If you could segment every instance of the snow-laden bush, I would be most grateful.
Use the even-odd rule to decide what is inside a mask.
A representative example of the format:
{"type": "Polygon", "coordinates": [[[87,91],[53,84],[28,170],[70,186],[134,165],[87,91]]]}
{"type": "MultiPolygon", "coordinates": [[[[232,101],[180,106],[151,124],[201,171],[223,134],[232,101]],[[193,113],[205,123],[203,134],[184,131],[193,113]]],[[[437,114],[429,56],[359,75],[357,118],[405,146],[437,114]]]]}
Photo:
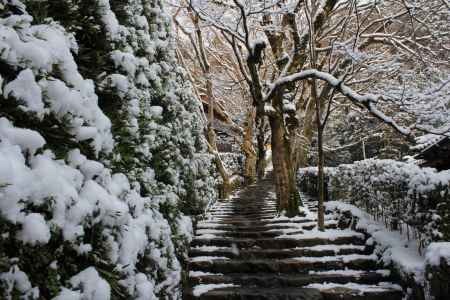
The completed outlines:
{"type": "MultiPolygon", "coordinates": [[[[439,172],[431,168],[422,168],[412,163],[408,163],[391,160],[384,160],[368,159],[349,164],[341,165],[335,168],[325,168],[325,173],[328,193],[333,200],[338,199],[347,201],[363,209],[379,220],[384,221],[387,226],[393,229],[406,230],[408,234],[415,234],[420,243],[419,248],[423,248],[432,241],[450,240],[450,231],[448,227],[450,220],[450,171],[439,172]]],[[[300,185],[307,187],[311,190],[315,189],[317,174],[317,168],[300,169],[298,178],[300,185]]]]}
{"type": "Polygon", "coordinates": [[[228,152],[221,152],[220,154],[220,158],[221,158],[229,173],[232,174],[239,175],[243,175],[244,167],[245,156],[244,155],[240,153],[228,152]]]}
{"type": "Polygon", "coordinates": [[[193,97],[183,79],[183,71],[176,66],[169,21],[160,1],[66,0],[21,1],[15,0],[0,0],[0,299],[135,299],[178,298],[181,275],[181,259],[192,230],[190,220],[185,214],[201,209],[216,196],[214,170],[206,150],[198,102],[193,97]]]}

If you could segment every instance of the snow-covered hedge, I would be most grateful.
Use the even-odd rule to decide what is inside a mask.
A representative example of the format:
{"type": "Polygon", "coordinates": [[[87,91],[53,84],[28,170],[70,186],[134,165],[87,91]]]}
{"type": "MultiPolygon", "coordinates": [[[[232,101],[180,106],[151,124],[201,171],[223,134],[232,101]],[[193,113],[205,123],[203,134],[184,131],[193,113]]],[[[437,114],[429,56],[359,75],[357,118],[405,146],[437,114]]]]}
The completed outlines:
{"type": "Polygon", "coordinates": [[[351,204],[344,203],[340,201],[330,201],[325,203],[326,210],[333,212],[338,215],[339,221],[339,226],[343,228],[350,226],[355,230],[365,232],[371,236],[366,243],[374,247],[374,251],[378,256],[381,262],[385,267],[390,268],[398,275],[402,282],[402,284],[408,295],[405,299],[448,299],[450,295],[449,285],[450,281],[450,275],[448,271],[450,264],[450,242],[433,242],[426,247],[421,255],[415,245],[416,241],[409,239],[398,231],[390,231],[381,223],[373,220],[372,216],[351,204]]]}
{"type": "Polygon", "coordinates": [[[0,299],[153,299],[162,298],[175,299],[180,296],[181,260],[192,230],[190,218],[185,215],[201,210],[216,197],[216,178],[211,156],[207,153],[198,101],[193,97],[183,78],[183,71],[177,67],[170,29],[170,17],[165,12],[161,1],[64,0],[56,1],[0,0],[0,299]]]}
{"type": "MultiPolygon", "coordinates": [[[[387,227],[400,230],[415,236],[420,242],[419,248],[423,248],[432,241],[450,240],[450,232],[449,228],[450,218],[450,171],[437,172],[434,168],[421,168],[415,164],[400,162],[392,160],[384,160],[368,159],[351,164],[341,165],[335,168],[325,168],[328,196],[333,200],[344,200],[361,208],[379,220],[383,221],[387,227]]],[[[317,168],[300,169],[298,178],[301,186],[314,190],[317,182],[317,168]]]]}

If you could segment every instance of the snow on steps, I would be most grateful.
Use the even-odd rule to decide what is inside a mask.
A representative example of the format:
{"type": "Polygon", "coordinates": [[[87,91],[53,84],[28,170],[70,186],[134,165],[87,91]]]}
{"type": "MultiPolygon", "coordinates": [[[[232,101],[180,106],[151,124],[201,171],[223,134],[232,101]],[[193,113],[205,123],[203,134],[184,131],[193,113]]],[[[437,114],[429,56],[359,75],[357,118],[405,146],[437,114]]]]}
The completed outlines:
{"type": "Polygon", "coordinates": [[[358,236],[345,236],[334,239],[335,238],[313,238],[313,237],[301,239],[293,238],[262,238],[258,239],[248,238],[238,238],[224,237],[213,235],[202,235],[193,239],[191,245],[192,247],[206,245],[217,246],[227,246],[229,247],[234,244],[239,248],[250,248],[254,247],[267,248],[280,249],[300,247],[305,247],[328,244],[334,244],[338,245],[347,244],[352,244],[363,245],[365,241],[358,236]]]}
{"type": "Polygon", "coordinates": [[[304,247],[284,249],[263,249],[259,248],[253,249],[241,249],[237,251],[237,247],[227,247],[201,246],[195,247],[190,249],[189,253],[191,257],[200,256],[205,256],[213,252],[217,255],[224,257],[244,259],[253,258],[273,258],[277,259],[299,257],[313,257],[326,256],[350,254],[370,254],[371,248],[364,245],[335,245],[336,247],[322,248],[320,244],[319,246],[309,247],[304,247]]]}
{"type": "Polygon", "coordinates": [[[338,284],[347,284],[349,281],[360,284],[376,284],[390,277],[390,270],[367,271],[357,270],[343,270],[343,272],[333,270],[328,272],[314,272],[307,274],[284,274],[262,273],[252,274],[254,273],[228,273],[230,274],[193,272],[189,274],[191,283],[197,285],[205,282],[217,284],[225,283],[237,285],[241,286],[246,285],[273,287],[277,287],[302,286],[314,283],[332,282],[338,284]]]}
{"type": "MultiPolygon", "coordinates": [[[[214,300],[221,299],[237,299],[272,300],[278,299],[289,300],[323,300],[321,294],[317,289],[295,288],[272,288],[250,287],[229,286],[225,288],[221,285],[202,284],[194,287],[194,295],[192,299],[214,300]]],[[[185,299],[190,299],[192,293],[185,294],[185,299]]]]}
{"type": "Polygon", "coordinates": [[[184,290],[184,299],[270,299],[347,300],[366,299],[400,300],[403,294],[400,286],[392,282],[390,271],[378,268],[378,257],[374,255],[372,246],[366,243],[368,237],[358,232],[337,229],[337,221],[332,213],[326,216],[326,232],[317,231],[315,216],[308,208],[315,208],[312,201],[307,202],[304,215],[294,218],[276,217],[273,186],[270,180],[264,180],[258,184],[247,187],[238,195],[226,202],[220,201],[209,212],[206,220],[198,222],[196,235],[191,244],[189,264],[189,281],[184,290]]]}

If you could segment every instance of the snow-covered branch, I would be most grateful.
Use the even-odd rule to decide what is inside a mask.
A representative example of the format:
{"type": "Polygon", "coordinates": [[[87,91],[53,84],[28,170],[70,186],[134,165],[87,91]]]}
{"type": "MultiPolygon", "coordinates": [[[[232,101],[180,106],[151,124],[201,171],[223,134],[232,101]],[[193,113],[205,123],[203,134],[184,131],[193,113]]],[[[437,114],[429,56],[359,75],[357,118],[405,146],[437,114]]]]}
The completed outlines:
{"type": "Polygon", "coordinates": [[[400,133],[404,135],[410,135],[411,130],[403,127],[398,124],[390,117],[386,115],[376,107],[379,97],[375,95],[369,94],[362,95],[356,92],[345,84],[344,82],[335,77],[331,74],[313,69],[306,70],[286,76],[280,78],[274,82],[269,87],[269,91],[265,97],[265,101],[269,100],[279,89],[293,82],[303,80],[315,78],[326,82],[333,87],[339,92],[345,96],[351,101],[357,105],[362,105],[374,116],[383,122],[392,127],[400,133]]]}

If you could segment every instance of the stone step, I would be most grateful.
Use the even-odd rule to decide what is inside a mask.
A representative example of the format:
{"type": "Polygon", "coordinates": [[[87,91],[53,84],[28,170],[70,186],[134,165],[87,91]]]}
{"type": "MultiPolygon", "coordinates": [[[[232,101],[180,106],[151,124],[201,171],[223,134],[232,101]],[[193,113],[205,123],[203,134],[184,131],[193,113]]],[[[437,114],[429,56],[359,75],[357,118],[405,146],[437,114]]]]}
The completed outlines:
{"type": "Polygon", "coordinates": [[[233,209],[238,210],[236,209],[243,210],[247,209],[252,210],[256,210],[264,208],[267,209],[276,209],[278,204],[274,203],[264,203],[246,204],[230,203],[228,204],[214,205],[209,209],[233,209]]]}
{"type": "MultiPolygon", "coordinates": [[[[317,228],[317,224],[312,224],[310,225],[303,225],[301,228],[304,230],[311,230],[317,228]]],[[[325,224],[325,229],[337,229],[337,224],[335,223],[331,223],[329,224],[325,224]]]]}
{"type": "Polygon", "coordinates": [[[245,216],[259,214],[270,214],[268,213],[276,214],[278,210],[274,209],[256,209],[252,210],[248,209],[249,210],[229,209],[213,209],[215,210],[210,210],[209,209],[208,214],[235,214],[245,216]]]}
{"type": "MultiPolygon", "coordinates": [[[[403,292],[400,286],[395,286],[391,283],[387,282],[383,282],[376,285],[362,285],[351,283],[346,285],[342,285],[336,284],[336,286],[331,288],[323,289],[321,288],[320,290],[324,300],[392,300],[399,300],[403,299],[403,292]]],[[[332,286],[335,283],[331,283],[332,286]]]]}
{"type": "Polygon", "coordinates": [[[226,207],[214,207],[207,211],[210,212],[234,212],[242,214],[252,213],[268,211],[271,212],[275,212],[277,211],[275,207],[268,207],[262,206],[264,207],[258,206],[260,207],[248,208],[226,207]]]}
{"type": "Polygon", "coordinates": [[[186,300],[198,299],[205,300],[270,300],[324,300],[322,295],[317,289],[293,288],[258,288],[236,287],[230,287],[228,288],[220,288],[211,290],[198,296],[194,296],[192,289],[185,290],[183,294],[183,299],[186,300]]]}
{"type": "Polygon", "coordinates": [[[381,300],[401,300],[403,296],[401,291],[394,289],[386,289],[381,291],[363,292],[359,290],[344,290],[340,289],[325,291],[320,291],[316,289],[302,288],[257,288],[235,287],[214,289],[207,292],[198,297],[192,296],[192,289],[185,291],[183,299],[221,300],[306,300],[381,300]]]}
{"type": "Polygon", "coordinates": [[[276,206],[277,202],[276,201],[271,199],[257,200],[252,200],[246,199],[248,200],[242,199],[232,199],[225,202],[220,201],[215,203],[214,206],[230,206],[232,205],[244,207],[250,206],[255,207],[259,207],[267,205],[272,205],[276,206]]]}
{"type": "Polygon", "coordinates": [[[231,258],[247,259],[266,258],[270,258],[279,259],[305,256],[310,257],[356,254],[363,254],[368,255],[373,250],[366,246],[346,245],[349,247],[343,247],[337,250],[308,248],[286,249],[238,249],[235,247],[227,248],[205,247],[191,248],[189,252],[189,257],[202,256],[209,256],[212,252],[216,256],[231,258]]]}
{"type": "Polygon", "coordinates": [[[233,215],[220,215],[212,216],[208,219],[211,220],[218,221],[224,223],[228,223],[232,224],[236,222],[248,222],[259,223],[267,221],[271,221],[277,216],[273,214],[264,214],[266,215],[253,216],[249,217],[245,216],[233,215]]]}
{"type": "Polygon", "coordinates": [[[230,215],[230,216],[234,215],[245,216],[249,216],[265,214],[278,214],[277,210],[275,209],[267,209],[251,210],[247,210],[243,211],[238,209],[233,210],[229,209],[218,209],[214,210],[209,210],[206,215],[230,215]]]}
{"type": "Polygon", "coordinates": [[[227,223],[219,224],[215,223],[213,224],[209,224],[199,223],[196,227],[197,230],[212,229],[222,230],[237,231],[266,231],[271,230],[294,229],[300,229],[299,225],[297,224],[275,224],[271,226],[251,226],[241,225],[243,226],[238,225],[226,224],[227,223]]]}
{"type": "Polygon", "coordinates": [[[248,205],[244,205],[230,204],[228,205],[216,205],[211,207],[210,210],[222,209],[225,210],[254,210],[269,209],[276,210],[277,206],[278,205],[272,204],[266,204],[248,205]]]}
{"type": "MultiPolygon", "coordinates": [[[[317,227],[316,222],[306,222],[304,223],[280,223],[276,224],[254,225],[237,225],[222,223],[198,223],[196,227],[197,230],[212,229],[218,230],[233,231],[257,231],[280,230],[311,230],[317,227]]],[[[338,225],[334,222],[326,222],[324,226],[328,229],[336,229],[338,225]]]]}
{"type": "Polygon", "coordinates": [[[199,225],[208,224],[223,224],[247,226],[249,225],[262,226],[274,224],[299,224],[303,223],[314,222],[315,220],[306,218],[302,219],[289,220],[281,219],[276,219],[254,220],[232,219],[231,218],[229,219],[218,219],[202,220],[198,222],[199,225]]]}
{"type": "MultiPolygon", "coordinates": [[[[228,231],[230,230],[225,231],[219,230],[217,231],[209,229],[204,230],[200,229],[201,230],[197,230],[195,237],[201,238],[202,235],[213,235],[217,237],[225,237],[248,238],[265,238],[276,237],[285,234],[283,231],[228,231]]],[[[289,233],[290,234],[300,234],[304,232],[298,229],[289,233]]]]}
{"type": "Polygon", "coordinates": [[[213,274],[198,272],[191,272],[189,276],[191,285],[206,284],[231,284],[249,287],[251,286],[260,287],[299,287],[314,283],[335,282],[333,283],[345,284],[350,282],[362,284],[376,284],[390,280],[390,270],[365,271],[347,270],[339,273],[338,271],[328,272],[323,272],[308,274],[290,274],[260,273],[257,274],[247,273],[213,274]]]}
{"type": "Polygon", "coordinates": [[[191,247],[202,246],[232,247],[232,244],[239,249],[256,247],[270,249],[282,249],[300,247],[308,247],[320,245],[326,245],[333,244],[337,245],[348,244],[363,245],[366,241],[359,236],[350,236],[344,237],[330,238],[306,238],[302,239],[290,238],[276,238],[278,239],[268,238],[255,239],[218,237],[212,238],[194,238],[191,243],[191,247]]]}
{"type": "Polygon", "coordinates": [[[343,269],[366,270],[377,269],[377,261],[376,257],[364,255],[354,255],[325,257],[305,257],[281,259],[229,259],[208,256],[191,258],[189,262],[189,270],[226,274],[233,273],[299,273],[306,274],[310,271],[325,270],[336,270],[343,269]]]}
{"type": "Polygon", "coordinates": [[[389,270],[379,270],[378,257],[373,254],[373,246],[366,245],[367,235],[347,229],[337,230],[338,216],[329,210],[325,216],[325,226],[330,231],[321,232],[317,231],[317,200],[313,198],[303,197],[306,213],[294,218],[278,217],[276,200],[272,181],[269,179],[246,188],[229,199],[221,200],[208,210],[206,219],[196,222],[196,235],[191,243],[187,265],[190,277],[183,291],[183,299],[258,299],[359,300],[402,300],[402,292],[400,287],[389,283],[392,279],[389,270]],[[203,289],[204,293],[198,297],[194,296],[194,292],[203,289]]]}
{"type": "Polygon", "coordinates": [[[209,218],[226,219],[235,219],[254,220],[271,219],[275,217],[276,217],[276,213],[275,213],[269,212],[271,213],[258,213],[245,215],[241,214],[231,213],[232,214],[224,213],[209,213],[208,216],[209,218]]]}

